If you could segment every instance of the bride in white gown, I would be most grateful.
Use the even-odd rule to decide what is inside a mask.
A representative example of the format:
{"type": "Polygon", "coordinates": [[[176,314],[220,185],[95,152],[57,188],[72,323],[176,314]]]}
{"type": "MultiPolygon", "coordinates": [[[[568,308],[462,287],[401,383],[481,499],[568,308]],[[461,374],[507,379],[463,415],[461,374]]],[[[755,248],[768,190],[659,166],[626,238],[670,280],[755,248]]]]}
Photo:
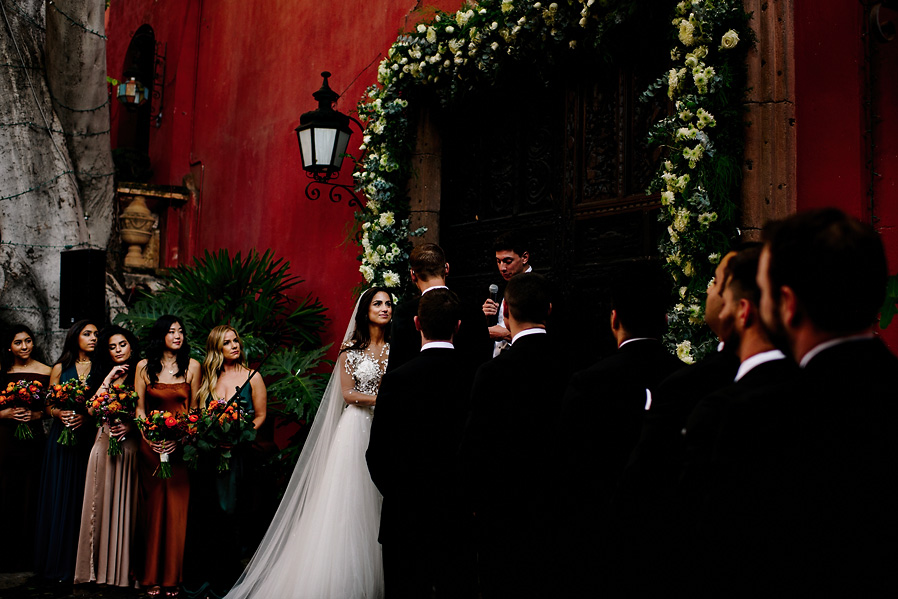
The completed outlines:
{"type": "Polygon", "coordinates": [[[377,392],[389,356],[388,327],[392,314],[392,298],[385,289],[373,288],[364,293],[357,304],[344,339],[340,354],[308,437],[276,515],[254,556],[226,599],[260,598],[297,599],[374,599],[383,597],[384,589],[381,549],[377,540],[382,499],[370,478],[365,459],[377,392]]]}

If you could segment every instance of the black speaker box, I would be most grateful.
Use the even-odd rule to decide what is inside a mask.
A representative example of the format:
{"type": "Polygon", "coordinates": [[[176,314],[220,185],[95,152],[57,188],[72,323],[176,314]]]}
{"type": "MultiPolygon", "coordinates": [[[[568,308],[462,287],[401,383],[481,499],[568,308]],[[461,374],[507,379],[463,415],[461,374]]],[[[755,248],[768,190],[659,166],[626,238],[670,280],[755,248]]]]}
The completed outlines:
{"type": "Polygon", "coordinates": [[[101,329],[106,320],[105,291],[106,251],[94,249],[79,249],[61,252],[60,281],[60,312],[59,327],[65,330],[80,319],[90,319],[101,329]]]}

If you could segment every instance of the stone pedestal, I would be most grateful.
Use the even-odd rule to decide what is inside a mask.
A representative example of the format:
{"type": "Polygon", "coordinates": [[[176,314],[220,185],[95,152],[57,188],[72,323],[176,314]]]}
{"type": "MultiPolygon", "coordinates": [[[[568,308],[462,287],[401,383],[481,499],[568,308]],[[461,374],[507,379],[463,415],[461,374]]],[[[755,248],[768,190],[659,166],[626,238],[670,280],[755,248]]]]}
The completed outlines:
{"type": "Polygon", "coordinates": [[[124,266],[132,268],[154,268],[156,264],[149,264],[144,255],[143,248],[149,243],[153,236],[153,229],[157,219],[148,208],[144,196],[136,196],[121,214],[121,236],[123,243],[128,245],[128,250],[124,260],[124,266]]]}

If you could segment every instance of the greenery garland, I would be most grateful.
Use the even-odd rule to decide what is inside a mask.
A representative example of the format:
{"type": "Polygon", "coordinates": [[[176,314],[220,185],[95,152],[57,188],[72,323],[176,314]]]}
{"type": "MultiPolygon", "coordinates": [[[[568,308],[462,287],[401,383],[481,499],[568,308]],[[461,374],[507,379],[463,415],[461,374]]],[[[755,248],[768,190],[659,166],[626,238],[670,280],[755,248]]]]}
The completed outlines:
{"type": "MultiPolygon", "coordinates": [[[[424,229],[410,230],[407,186],[412,174],[413,133],[409,126],[408,98],[425,89],[446,104],[468,91],[494,82],[507,63],[525,61],[548,73],[556,62],[570,60],[586,52],[598,55],[608,50],[602,46],[620,25],[638,14],[645,3],[638,0],[565,0],[549,3],[518,0],[485,0],[465,4],[455,13],[435,11],[394,42],[378,69],[378,85],[370,87],[357,108],[365,127],[362,150],[354,175],[357,189],[369,199],[366,208],[355,213],[362,247],[360,271],[368,284],[403,288],[407,275],[406,263],[411,245],[409,237],[422,234],[424,229]]],[[[740,0],[698,0],[676,3],[673,22],[679,42],[670,55],[675,67],[646,91],[647,97],[666,88],[670,99],[676,103],[676,113],[658,123],[651,134],[654,141],[667,147],[670,155],[649,190],[660,191],[664,207],[660,218],[669,225],[670,238],[661,243],[660,251],[677,286],[678,299],[671,318],[671,337],[682,360],[689,362],[709,348],[712,340],[703,324],[703,296],[714,269],[736,231],[736,201],[741,177],[744,75],[744,50],[753,36],[740,0]]]]}

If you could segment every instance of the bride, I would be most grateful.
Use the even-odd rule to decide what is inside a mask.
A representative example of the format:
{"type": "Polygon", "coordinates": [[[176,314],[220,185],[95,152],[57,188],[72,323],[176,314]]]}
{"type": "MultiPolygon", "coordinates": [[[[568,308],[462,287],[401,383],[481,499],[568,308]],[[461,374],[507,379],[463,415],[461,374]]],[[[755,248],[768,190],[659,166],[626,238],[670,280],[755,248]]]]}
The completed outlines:
{"type": "Polygon", "coordinates": [[[384,597],[381,549],[377,540],[382,499],[369,476],[365,456],[377,393],[389,354],[389,325],[392,315],[392,298],[384,288],[372,288],[364,293],[357,304],[332,375],[313,424],[279,508],[257,551],[227,598],[372,599],[384,597]]]}

